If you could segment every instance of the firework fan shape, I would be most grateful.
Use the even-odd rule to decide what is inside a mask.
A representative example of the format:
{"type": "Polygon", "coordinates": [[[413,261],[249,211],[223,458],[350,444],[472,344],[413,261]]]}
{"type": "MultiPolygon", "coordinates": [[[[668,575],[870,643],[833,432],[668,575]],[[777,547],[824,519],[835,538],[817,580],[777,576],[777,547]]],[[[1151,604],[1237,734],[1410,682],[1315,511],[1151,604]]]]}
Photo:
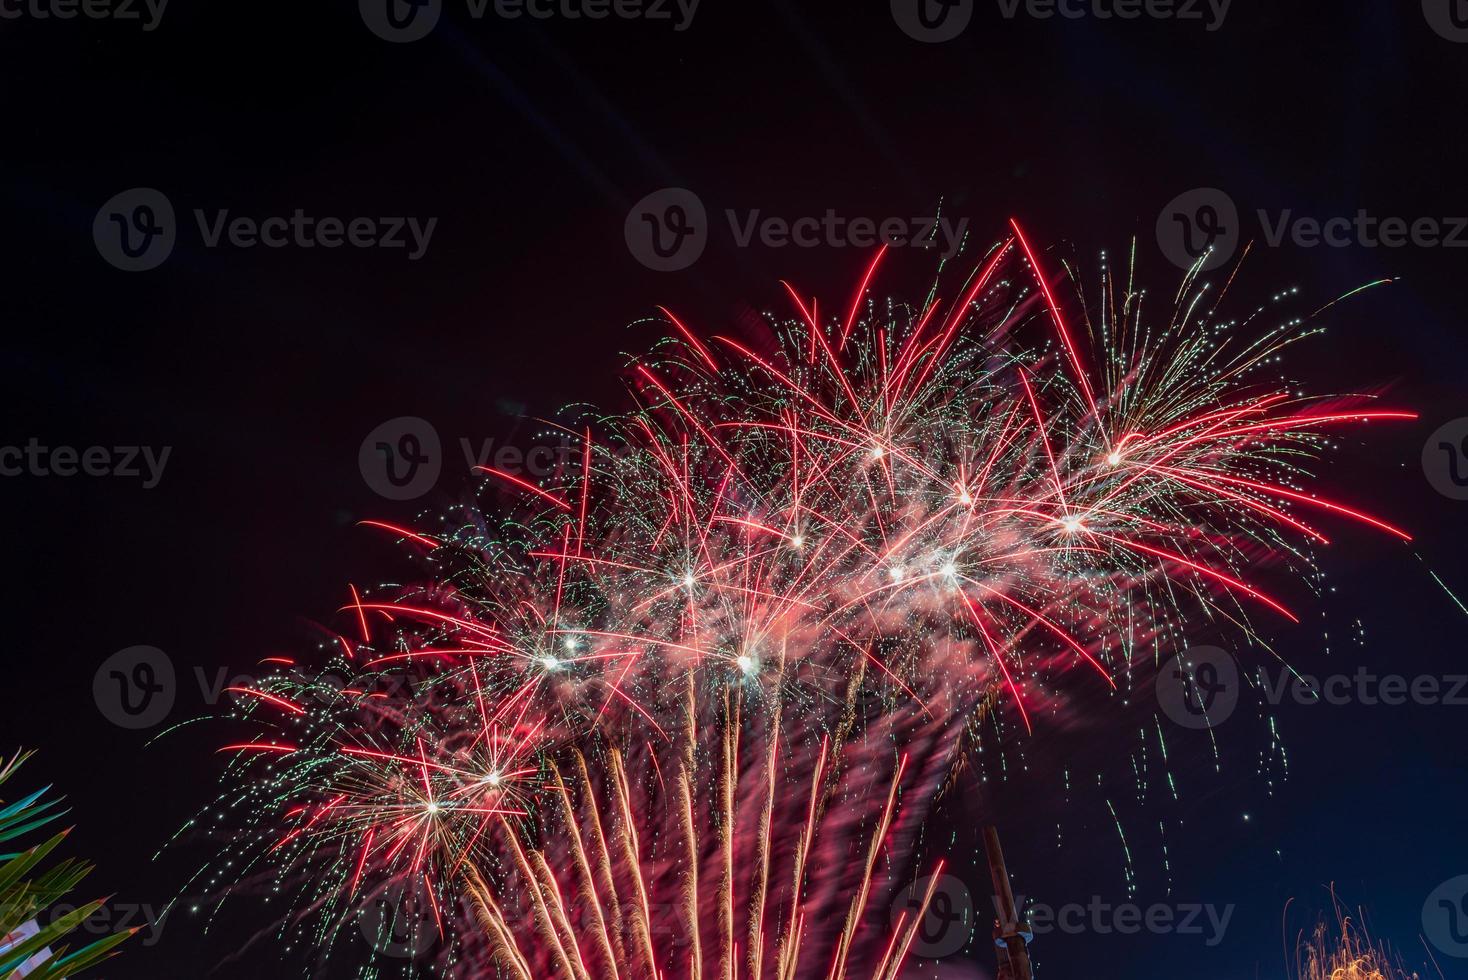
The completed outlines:
{"type": "Polygon", "coordinates": [[[1294,319],[1261,328],[1215,321],[1218,298],[1190,275],[1161,324],[1144,318],[1141,292],[1106,269],[1094,300],[1062,298],[1017,224],[958,283],[941,278],[919,305],[876,302],[870,292],[887,250],[876,253],[850,302],[833,317],[787,284],[794,314],[738,338],[698,332],[664,309],[670,336],[628,370],[637,412],[575,425],[576,463],[538,483],[486,468],[513,502],[495,516],[472,508],[427,529],[365,522],[396,537],[424,561],[423,585],[351,593],[345,630],[319,666],[275,658],[279,673],[236,691],[252,733],[225,748],[238,756],[221,806],[240,827],[225,861],[201,872],[207,891],[255,883],[299,897],[284,929],[308,927],[321,949],[364,911],[411,890],[440,970],[462,976],[899,976],[915,919],[874,923],[885,898],[933,868],[916,857],[915,829],[980,724],[1063,722],[1074,691],[1124,694],[1200,614],[1253,634],[1256,616],[1296,618],[1286,602],[1252,578],[1268,558],[1304,576],[1324,517],[1355,521],[1406,539],[1405,531],[1309,490],[1305,478],[1337,425],[1414,416],[1360,399],[1306,399],[1276,373],[1280,351],[1312,331],[1294,319]]]}
{"type": "Polygon", "coordinates": [[[885,979],[899,976],[944,863],[938,859],[927,877],[913,882],[914,865],[901,857],[912,850],[924,810],[944,777],[953,729],[933,722],[907,740],[912,754],[893,757],[886,725],[880,724],[859,742],[844,743],[840,732],[823,734],[816,757],[785,760],[781,752],[807,743],[802,720],[785,723],[780,710],[743,718],[744,697],[728,690],[715,705],[704,705],[690,687],[682,730],[668,752],[649,744],[627,756],[612,748],[591,764],[575,753],[568,775],[552,762],[549,781],[553,802],[531,840],[506,828],[505,869],[470,881],[467,893],[490,941],[489,957],[518,978],[632,976],[665,977],[850,975],[885,979]],[[917,900],[886,919],[899,889],[911,885],[917,900]]]}

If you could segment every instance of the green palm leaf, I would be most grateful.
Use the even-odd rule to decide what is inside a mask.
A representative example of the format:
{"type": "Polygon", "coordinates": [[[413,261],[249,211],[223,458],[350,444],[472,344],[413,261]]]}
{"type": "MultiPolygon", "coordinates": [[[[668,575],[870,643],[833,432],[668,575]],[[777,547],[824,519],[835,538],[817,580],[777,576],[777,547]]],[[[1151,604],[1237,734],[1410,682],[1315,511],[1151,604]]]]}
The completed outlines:
{"type": "MultiPolygon", "coordinates": [[[[73,890],[93,869],[90,863],[68,858],[42,870],[40,866],[69,835],[69,828],[17,853],[0,855],[0,941],[28,924],[39,923],[41,916],[73,890]]],[[[49,957],[27,975],[26,980],[61,980],[101,963],[115,954],[115,948],[137,930],[124,930],[72,951],[59,944],[102,908],[105,903],[97,900],[39,926],[37,933],[0,952],[0,980],[18,977],[17,969],[34,955],[46,951],[49,957]]],[[[64,816],[69,810],[59,809],[60,799],[45,799],[49,786],[7,804],[0,799],[0,843],[18,839],[64,816]]],[[[30,752],[18,752],[7,761],[0,757],[0,785],[4,784],[30,757],[30,752]]]]}

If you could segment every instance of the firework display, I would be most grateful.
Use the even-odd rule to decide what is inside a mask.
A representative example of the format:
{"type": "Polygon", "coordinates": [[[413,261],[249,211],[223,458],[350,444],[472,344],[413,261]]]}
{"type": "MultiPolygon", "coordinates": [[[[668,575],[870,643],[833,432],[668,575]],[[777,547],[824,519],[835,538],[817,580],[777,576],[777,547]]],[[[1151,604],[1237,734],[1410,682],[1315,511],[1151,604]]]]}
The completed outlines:
{"type": "Polygon", "coordinates": [[[1225,292],[1188,276],[1170,304],[1157,303],[1107,264],[1093,296],[1082,292],[1014,227],[959,274],[946,269],[914,305],[877,299],[885,248],[873,256],[854,294],[834,311],[787,284],[791,316],[770,316],[760,330],[703,331],[664,309],[668,336],[627,368],[636,411],[560,425],[577,447],[568,464],[543,481],[482,467],[501,505],[451,510],[410,527],[366,521],[410,550],[423,568],[414,585],[349,590],[341,627],[318,662],[272,657],[272,675],[241,687],[228,785],[217,809],[233,830],[229,859],[209,865],[196,884],[215,895],[250,886],[290,896],[280,929],[334,955],[349,955],[335,937],[367,921],[447,975],[521,977],[899,977],[923,904],[879,929],[868,920],[943,861],[917,838],[936,797],[965,792],[953,769],[986,730],[1010,734],[1064,722],[1073,695],[1125,698],[1200,616],[1251,636],[1260,617],[1296,620],[1288,583],[1307,574],[1330,520],[1353,521],[1404,539],[1407,533],[1349,503],[1318,496],[1307,479],[1338,426],[1414,416],[1365,398],[1309,398],[1280,374],[1280,353],[1313,328],[1263,310],[1239,323],[1216,318],[1225,292]]]}
{"type": "Polygon", "coordinates": [[[1299,939],[1293,974],[1299,980],[1418,980],[1418,974],[1409,972],[1383,944],[1378,942],[1337,908],[1337,927],[1331,930],[1323,920],[1308,936],[1299,939]]]}

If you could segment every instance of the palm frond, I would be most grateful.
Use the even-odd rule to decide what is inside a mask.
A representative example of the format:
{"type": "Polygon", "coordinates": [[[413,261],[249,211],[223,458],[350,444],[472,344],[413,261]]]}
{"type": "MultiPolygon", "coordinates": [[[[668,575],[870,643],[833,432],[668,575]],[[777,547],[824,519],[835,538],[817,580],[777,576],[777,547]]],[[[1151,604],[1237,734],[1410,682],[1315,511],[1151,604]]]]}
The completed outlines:
{"type": "MultiPolygon", "coordinates": [[[[28,848],[9,854],[0,854],[0,979],[57,980],[74,975],[111,957],[116,947],[137,930],[125,930],[88,944],[73,952],[60,944],[103,907],[105,901],[93,901],[41,924],[40,917],[74,890],[94,868],[90,863],[69,857],[42,870],[41,865],[71,833],[69,827],[28,848]],[[39,955],[40,963],[27,963],[39,955]]],[[[59,808],[63,800],[46,798],[50,785],[8,804],[0,798],[0,843],[19,839],[69,813],[59,808]]],[[[18,750],[8,761],[0,757],[0,786],[10,779],[33,754],[18,750]]]]}

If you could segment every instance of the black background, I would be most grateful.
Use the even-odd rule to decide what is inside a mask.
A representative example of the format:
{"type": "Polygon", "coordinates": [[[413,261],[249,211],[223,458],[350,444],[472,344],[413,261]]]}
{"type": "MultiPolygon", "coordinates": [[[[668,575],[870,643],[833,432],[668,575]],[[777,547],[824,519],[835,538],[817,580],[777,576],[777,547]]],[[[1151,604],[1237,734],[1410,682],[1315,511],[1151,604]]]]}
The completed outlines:
{"type": "MultiPolygon", "coordinates": [[[[1101,248],[1120,256],[1136,238],[1142,277],[1163,301],[1181,276],[1159,251],[1153,228],[1165,203],[1190,187],[1225,188],[1257,245],[1237,284],[1239,313],[1296,286],[1308,311],[1371,279],[1399,278],[1329,312],[1327,336],[1295,350],[1289,366],[1317,391],[1384,390],[1423,419],[1351,437],[1326,475],[1334,488],[1416,533],[1412,546],[1337,524],[1325,594],[1290,593],[1307,626],[1264,631],[1305,672],[1353,671],[1361,664],[1404,675],[1464,673],[1464,616],[1426,572],[1466,591],[1464,508],[1432,490],[1418,460],[1429,432],[1468,411],[1463,385],[1466,251],[1447,248],[1265,248],[1255,212],[1420,217],[1466,215],[1468,47],[1435,34],[1417,2],[1350,4],[1235,0],[1220,30],[1178,20],[1006,19],[987,1],[958,40],[928,46],[903,34],[885,4],[703,0],[689,30],[665,22],[471,19],[454,3],[428,40],[390,45],[367,31],[354,4],[173,0],[157,29],[93,20],[0,20],[0,212],[1,444],[172,446],[159,487],[119,478],[3,478],[5,667],[0,743],[42,750],[28,780],[54,781],[76,808],[71,850],[99,861],[90,889],[162,908],[206,854],[186,844],[154,857],[162,843],[213,794],[223,730],[204,723],[157,736],[113,727],[92,700],[93,671],[116,650],[142,643],[166,650],[180,674],[175,723],[208,712],[194,672],[250,671],[262,656],[307,651],[306,619],[330,619],[352,583],[391,579],[405,570],[386,542],[353,526],[362,517],[405,520],[462,492],[471,482],[457,463],[459,438],[526,442],[520,414],[549,414],[571,400],[621,406],[620,352],[645,347],[656,327],[631,325],[664,303],[705,332],[736,329],[751,309],[784,309],[780,277],[832,304],[846,303],[869,253],[852,248],[737,247],[722,214],[910,216],[945,207],[987,243],[1016,215],[1036,242],[1094,275],[1101,248]],[[204,248],[190,213],[197,207],[243,215],[438,216],[438,227],[422,261],[385,249],[204,248]],[[436,494],[406,504],[380,498],[358,472],[357,446],[378,423],[411,414],[433,422],[449,456],[436,494]],[[162,268],[130,275],[106,264],[93,244],[92,219],[113,194],[139,185],[164,191],[180,214],[179,244],[162,268]],[[654,273],[628,252],[622,225],[633,202],[667,185],[693,189],[713,216],[709,248],[688,271],[654,273]]],[[[1003,828],[1019,890],[1045,901],[1236,904],[1224,941],[1211,949],[1197,936],[1051,935],[1035,951],[1048,977],[1283,977],[1293,933],[1329,905],[1329,882],[1418,964],[1421,902],[1443,880],[1468,871],[1462,750],[1468,707],[1284,706],[1278,713],[1289,756],[1287,780],[1257,773],[1263,721],[1233,721],[1215,767],[1206,742],[1175,732],[1178,802],[1155,770],[1139,796],[1127,757],[1137,738],[1098,717],[1085,737],[1040,734],[1026,754],[1031,771],[947,818],[964,828],[992,815],[1003,828]],[[1103,786],[1065,799],[1057,770],[1068,763],[1103,786]],[[1135,871],[1134,893],[1108,798],[1116,802],[1135,871]]],[[[151,948],[136,939],[104,977],[246,977],[278,969],[270,939],[229,957],[269,916],[245,899],[211,937],[183,905],[151,948]]],[[[914,295],[934,272],[932,255],[903,250],[877,290],[914,295]]],[[[980,896],[988,893],[965,831],[955,844],[958,871],[980,896]]],[[[964,954],[990,970],[984,939],[964,954]]]]}

